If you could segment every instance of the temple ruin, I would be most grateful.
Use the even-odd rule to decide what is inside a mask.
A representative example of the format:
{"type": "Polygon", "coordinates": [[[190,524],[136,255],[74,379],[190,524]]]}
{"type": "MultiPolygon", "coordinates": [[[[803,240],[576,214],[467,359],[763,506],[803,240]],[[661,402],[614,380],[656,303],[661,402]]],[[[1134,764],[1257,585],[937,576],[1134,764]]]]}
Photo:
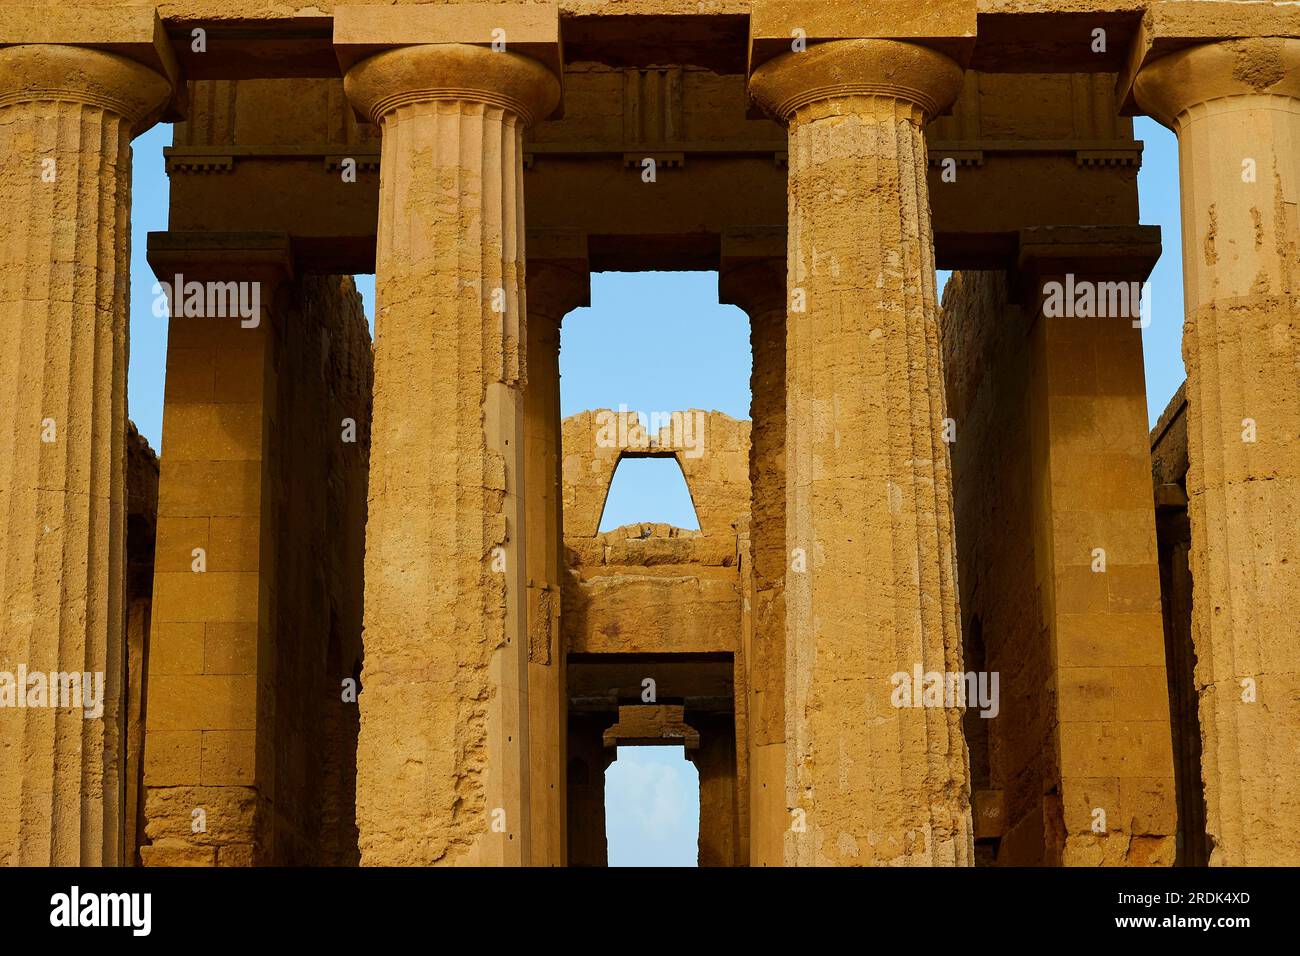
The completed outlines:
{"type": "Polygon", "coordinates": [[[1300,6],[1252,0],[539,0],[370,4],[363,0],[0,0],[0,461],[0,863],[15,865],[605,865],[604,772],[620,746],[681,746],[700,772],[701,866],[1300,864],[1300,6]],[[564,315],[588,302],[593,271],[716,271],[719,298],[749,315],[753,360],[751,421],[697,409],[647,430],[604,408],[560,419],[558,351],[564,315]],[[1133,115],[1150,115],[1179,135],[1187,383],[1149,430],[1139,291],[1161,253],[1160,229],[1140,223],[1133,115]],[[163,441],[157,458],[126,420],[131,239],[146,248],[168,318],[163,441]],[[598,531],[614,467],[626,456],[670,457],[682,466],[700,530],[646,524],[598,531]],[[131,139],[158,123],[174,123],[167,231],[130,237],[131,139]],[[102,716],[33,700],[21,671],[105,675],[102,716]],[[996,707],[943,694],[967,678],[998,678],[996,707]],[[376,274],[374,343],[352,275],[376,274]],[[939,301],[934,270],[954,271],[939,301]]]}

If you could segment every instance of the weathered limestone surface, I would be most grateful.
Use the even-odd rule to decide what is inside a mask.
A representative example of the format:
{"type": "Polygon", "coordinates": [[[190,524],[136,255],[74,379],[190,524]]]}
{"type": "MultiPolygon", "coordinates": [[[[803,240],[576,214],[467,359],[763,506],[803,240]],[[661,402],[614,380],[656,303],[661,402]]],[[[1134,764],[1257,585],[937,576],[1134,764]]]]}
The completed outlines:
{"type": "Polygon", "coordinates": [[[127,492],[127,536],[126,637],[125,641],[126,673],[124,692],[125,751],[122,764],[125,777],[123,813],[124,838],[122,864],[131,867],[139,864],[138,846],[145,827],[143,760],[146,726],[145,711],[152,605],[158,500],[159,463],[156,455],[132,423],[128,423],[126,488],[127,492]]]}
{"type": "Polygon", "coordinates": [[[0,707],[0,864],[605,864],[603,772],[618,744],[687,740],[701,780],[701,864],[1247,864],[1300,862],[1300,649],[1300,481],[1300,6],[1264,0],[945,0],[918,5],[817,0],[320,0],[0,0],[0,262],[0,669],[102,673],[105,709],[0,707]],[[705,412],[686,443],[605,411],[559,421],[557,331],[595,269],[719,269],[721,295],[751,317],[753,426],[705,412]],[[1138,331],[1036,315],[1046,278],[1110,279],[1132,250],[1087,250],[1087,230],[1135,230],[1140,149],[1126,114],[1147,111],[1181,138],[1186,301],[1186,399],[1146,445],[1138,331]],[[124,421],[130,138],[161,117],[180,121],[168,158],[170,230],[150,260],[201,279],[263,282],[261,323],[172,321],[162,469],[124,421]],[[674,455],[694,496],[700,532],[643,524],[597,533],[611,477],[623,455],[674,455]],[[896,707],[892,675],[913,670],[999,674],[999,716],[957,706],[896,707]],[[376,457],[369,459],[372,357],[351,275],[379,270],[376,457]],[[955,273],[940,328],[932,279],[935,259],[955,273]],[[1080,41],[1082,20],[1108,33],[1106,50],[1080,41]],[[1054,250],[1025,252],[1034,231],[1055,231],[1054,250]],[[671,703],[640,701],[645,675],[671,703]]]}
{"type": "Polygon", "coordinates": [[[349,71],[344,85],[353,103],[384,130],[379,228],[374,411],[365,572],[365,662],[357,788],[362,861],[370,864],[529,863],[531,858],[527,670],[528,653],[523,502],[525,329],[522,128],[550,111],[559,97],[558,81],[544,66],[517,54],[455,44],[398,48],[363,60],[349,71]]]}
{"type": "Polygon", "coordinates": [[[1141,107],[1179,134],[1186,320],[1182,347],[1188,374],[1188,507],[1192,533],[1193,628],[1200,707],[1208,833],[1213,842],[1211,865],[1300,863],[1300,777],[1294,769],[1300,743],[1300,646],[1295,637],[1300,595],[1300,285],[1300,39],[1259,38],[1199,45],[1155,60],[1138,74],[1133,93],[1141,107]]]}
{"type": "Polygon", "coordinates": [[[943,400],[923,124],[958,94],[962,71],[946,56],[921,47],[881,39],[828,42],[771,60],[753,73],[750,88],[761,105],[789,126],[788,330],[786,355],[787,541],[786,789],[792,820],[785,842],[785,864],[969,864],[972,852],[966,753],[958,709],[894,708],[890,676],[921,664],[923,671],[959,672],[961,661],[947,448],[940,439],[943,400]]]}
{"type": "Polygon", "coordinates": [[[1175,855],[1175,803],[1157,553],[1149,479],[1150,465],[1138,295],[1119,295],[1137,289],[1160,253],[1153,229],[1065,228],[1023,231],[1019,282],[1033,286],[1026,303],[1030,310],[1029,438],[1034,508],[1035,583],[1052,658],[1055,762],[1046,801],[1049,861],[1072,865],[1170,865],[1175,855]],[[1096,290],[1096,315],[1058,314],[1048,288],[1063,290],[1072,285],[1096,290]]]}
{"type": "Polygon", "coordinates": [[[151,236],[150,260],[164,282],[181,275],[258,283],[262,305],[255,328],[235,318],[173,316],[170,324],[144,756],[146,865],[348,864],[356,862],[353,783],[358,716],[355,695],[346,699],[344,681],[356,679],[360,661],[360,587],[371,369],[368,330],[351,279],[309,277],[291,282],[284,271],[283,246],[242,237],[178,240],[151,236]]]}
{"type": "Polygon", "coordinates": [[[276,630],[274,682],[261,692],[274,701],[276,756],[274,849],[276,862],[350,866],[358,864],[355,788],[359,712],[349,689],[361,672],[363,571],[372,373],[371,341],[361,301],[351,276],[304,276],[295,284],[284,333],[286,341],[301,344],[283,353],[273,431],[278,437],[273,488],[276,504],[276,630]]]}
{"type": "Polygon", "coordinates": [[[1079,328],[1067,321],[1042,323],[1035,332],[1033,444],[1037,573],[1053,650],[1060,803],[1049,801],[1050,825],[1064,827],[1048,841],[1062,840],[1061,862],[1067,865],[1169,865],[1173,862],[1175,821],[1167,691],[1154,527],[1144,451],[1145,413],[1139,333],[1125,322],[1079,328]],[[1097,551],[1105,551],[1104,571],[1096,571],[1097,551]],[[1095,375],[1085,372],[1088,356],[1095,362],[1095,375]]]}
{"type": "Polygon", "coordinates": [[[621,458],[641,456],[675,457],[685,476],[701,531],[707,536],[728,536],[745,508],[748,492],[749,423],[735,420],[719,412],[692,409],[671,413],[671,421],[654,434],[648,434],[636,411],[597,409],[572,415],[564,421],[564,511],[566,515],[566,535],[579,540],[596,536],[612,477],[621,458]]]}
{"type": "Polygon", "coordinates": [[[593,820],[591,803],[603,797],[603,785],[592,777],[616,757],[614,747],[681,741],[700,774],[699,864],[703,866],[744,866],[749,859],[749,782],[747,660],[744,632],[748,592],[749,424],[716,412],[672,413],[677,423],[648,436],[634,413],[602,409],[572,415],[563,422],[566,573],[563,595],[563,647],[580,662],[569,667],[595,669],[602,676],[570,678],[568,732],[570,759],[569,851],[571,865],[605,865],[604,806],[593,820]],[[597,534],[609,484],[621,456],[647,453],[672,454],[683,468],[702,527],[688,531],[662,524],[638,523],[597,534]],[[648,703],[642,696],[646,676],[655,681],[656,695],[685,704],[648,703]],[[591,755],[591,735],[598,730],[608,753],[599,763],[591,755]],[[598,701],[591,698],[588,682],[599,688],[598,701]]]}
{"type": "Polygon", "coordinates": [[[724,267],[720,282],[721,297],[742,307],[750,317],[752,358],[750,471],[751,493],[749,539],[752,557],[744,587],[747,596],[748,645],[744,648],[748,665],[748,755],[750,767],[750,866],[780,865],[790,809],[785,800],[785,712],[786,616],[783,592],[785,568],[785,418],[786,296],[784,259],[759,260],[724,267]]]}
{"type": "Polygon", "coordinates": [[[268,666],[278,635],[272,602],[276,575],[274,465],[279,364],[287,275],[283,243],[261,243],[269,248],[216,247],[167,250],[151,239],[150,260],[160,282],[173,283],[178,273],[190,281],[233,281],[258,284],[260,306],[254,319],[183,314],[184,297],[173,294],[166,376],[144,760],[146,844],[139,849],[144,865],[217,865],[234,860],[274,862],[271,823],[276,790],[267,770],[275,765],[274,708],[258,706],[273,701],[274,673],[268,666]]]}
{"type": "Polygon", "coordinates": [[[657,745],[681,744],[688,755],[700,746],[700,732],[685,721],[684,706],[679,704],[635,704],[618,706],[618,720],[603,732],[603,743],[607,748],[634,744],[657,745]]]}
{"type": "Polygon", "coordinates": [[[150,248],[159,281],[171,283],[178,272],[194,281],[233,280],[260,284],[256,328],[243,328],[240,317],[182,316],[183,299],[175,294],[169,329],[160,472],[144,758],[147,845],[139,849],[144,865],[217,865],[223,860],[273,861],[268,829],[275,790],[256,765],[260,754],[274,753],[272,715],[259,710],[259,685],[273,680],[265,664],[273,645],[274,515],[271,487],[277,383],[276,349],[283,313],[275,301],[286,277],[282,245],[271,243],[264,260],[248,268],[230,267],[225,248],[199,248],[165,256],[150,248]]]}
{"type": "Polygon", "coordinates": [[[1000,707],[998,716],[987,720],[968,707],[963,725],[969,751],[975,820],[977,865],[1043,863],[1048,853],[1046,804],[1054,776],[1054,711],[1050,700],[1040,689],[1051,684],[1052,662],[1034,569],[1034,497],[1030,457],[1030,407],[1025,395],[1032,365],[1025,318],[1009,311],[1006,273],[959,272],[951,276],[943,294],[942,333],[948,414],[955,422],[956,440],[951,451],[965,667],[999,673],[1000,707]]]}
{"type": "Polygon", "coordinates": [[[0,709],[0,863],[34,865],[113,865],[122,857],[120,731],[125,609],[125,474],[127,327],[131,137],[154,123],[172,90],[165,78],[135,62],[110,53],[53,45],[23,45],[0,49],[0,202],[8,221],[0,241],[0,447],[0,670],[101,675],[104,697],[102,714],[90,718],[75,706],[0,709]]]}
{"type": "Polygon", "coordinates": [[[742,600],[735,551],[710,555],[699,538],[677,536],[693,534],[665,526],[633,525],[601,535],[596,545],[607,553],[609,563],[585,560],[575,567],[565,589],[564,634],[567,646],[572,653],[704,653],[739,650],[739,625],[742,600]],[[669,549],[678,552],[666,564],[637,564],[638,557],[648,562],[668,557],[669,549]]]}
{"type": "MultiPolygon", "coordinates": [[[[737,60],[730,73],[687,63],[644,68],[623,63],[622,51],[640,49],[639,39],[624,47],[613,37],[566,48],[563,115],[540,122],[524,134],[529,230],[601,237],[590,247],[591,265],[598,270],[711,269],[719,267],[716,234],[723,235],[721,271],[728,270],[730,232],[776,231],[784,257],[787,141],[782,127],[748,109],[741,35],[733,45],[715,37],[706,48],[737,60]],[[645,158],[656,158],[659,176],[649,189],[638,174],[645,158]]],[[[1014,74],[968,72],[953,111],[928,125],[929,181],[937,263],[940,268],[988,268],[1005,265],[1019,229],[1031,225],[1131,223],[1138,221],[1136,178],[1143,151],[1128,118],[1120,116],[1112,73],[1024,72],[1020,63],[1014,74]]],[[[299,264],[317,271],[373,272],[379,184],[379,131],[348,110],[339,79],[209,79],[190,83],[190,128],[170,150],[171,228],[285,231],[292,235],[299,264]],[[340,163],[350,157],[357,162],[355,182],[340,178],[340,163]],[[278,102],[294,102],[295,114],[286,117],[278,102]],[[240,205],[224,201],[232,192],[246,198],[240,205]]],[[[601,30],[617,31],[616,17],[600,20],[601,30]]]]}
{"type": "MultiPolygon", "coordinates": [[[[1060,278],[1041,256],[1054,244],[1039,236],[1038,250],[1012,284],[1003,273],[957,273],[944,295],[943,338],[949,407],[956,433],[953,461],[967,668],[999,674],[998,714],[986,719],[968,705],[965,724],[977,814],[977,861],[1002,865],[1169,865],[1174,855],[1174,787],[1169,756],[1168,708],[1151,513],[1139,331],[1128,316],[1101,318],[1040,315],[1042,283],[1060,278]]],[[[1091,259],[1114,247],[1106,235],[1093,235],[1092,246],[1072,235],[1069,251],[1080,282],[1089,281],[1091,259]]]]}
{"type": "Polygon", "coordinates": [[[564,315],[588,299],[588,274],[576,265],[535,259],[529,263],[526,365],[527,373],[524,389],[524,485],[531,492],[525,497],[528,652],[528,681],[532,848],[534,866],[564,866],[567,850],[567,824],[565,786],[567,725],[566,655],[561,632],[561,597],[564,573],[561,464],[562,459],[559,376],[560,325],[564,315]]]}
{"type": "MultiPolygon", "coordinates": [[[[736,15],[749,13],[754,0],[558,0],[558,6],[565,15],[595,15],[613,12],[629,15],[701,14],[736,15]]],[[[168,0],[160,4],[155,0],[123,0],[123,5],[157,5],[163,17],[181,19],[212,19],[215,10],[231,17],[255,17],[266,13],[266,0],[168,0]]],[[[981,0],[978,6],[981,11],[1009,13],[1039,10],[1045,11],[1065,7],[1075,12],[1106,11],[1136,11],[1142,8],[1143,0],[981,0]]],[[[374,0],[329,0],[315,6],[304,2],[287,4],[288,9],[303,7],[328,10],[348,6],[374,6],[374,0]]],[[[505,0],[505,2],[534,3],[555,3],[557,0],[505,0]]],[[[476,0],[446,0],[451,3],[472,3],[476,0]]],[[[42,0],[22,0],[38,5],[42,0]]],[[[52,5],[56,0],[43,0],[52,5]]]]}
{"type": "Polygon", "coordinates": [[[747,793],[742,762],[738,759],[735,720],[732,714],[693,714],[688,717],[692,725],[699,728],[699,748],[689,755],[699,772],[700,808],[698,866],[703,867],[726,867],[746,865],[748,857],[742,844],[741,832],[746,824],[739,805],[742,795],[747,793]]]}
{"type": "Polygon", "coordinates": [[[1178,827],[1175,866],[1205,866],[1209,861],[1210,844],[1206,831],[1205,793],[1201,778],[1202,744],[1195,673],[1196,656],[1192,634],[1193,585],[1190,566],[1191,536],[1186,485],[1188,466],[1187,404],[1185,383],[1175,394],[1150,433],[1153,489],[1156,505],[1156,522],[1166,666],[1169,688],[1170,727],[1173,747],[1178,827]]]}
{"type": "Polygon", "coordinates": [[[604,746],[603,733],[610,721],[603,715],[570,715],[568,725],[566,776],[567,804],[567,865],[577,867],[604,867],[608,861],[605,823],[605,770],[616,757],[617,751],[604,746]]]}
{"type": "Polygon", "coordinates": [[[670,425],[663,428],[652,447],[635,414],[595,409],[564,419],[564,481],[567,569],[563,598],[564,643],[570,653],[686,653],[733,652],[739,656],[742,591],[736,527],[746,514],[749,500],[748,470],[749,424],[716,412],[684,412],[704,426],[697,429],[699,456],[673,446],[670,425]],[[611,480],[620,457],[653,447],[673,454],[683,469],[702,528],[696,531],[651,524],[636,524],[596,534],[611,480]],[[617,444],[621,421],[626,448],[617,444]]]}

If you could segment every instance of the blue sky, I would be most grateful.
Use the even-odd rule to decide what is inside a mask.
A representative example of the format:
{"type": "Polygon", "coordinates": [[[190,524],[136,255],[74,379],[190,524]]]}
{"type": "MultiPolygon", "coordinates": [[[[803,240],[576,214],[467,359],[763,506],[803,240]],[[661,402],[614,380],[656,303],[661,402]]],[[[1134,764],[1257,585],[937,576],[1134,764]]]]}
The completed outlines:
{"type": "Polygon", "coordinates": [[[606,788],[608,860],[610,866],[696,866],[699,819],[699,777],[695,766],[685,759],[683,747],[618,747],[618,759],[606,770],[606,788]]]}
{"type": "MultiPolygon", "coordinates": [[[[750,355],[747,318],[737,307],[718,304],[716,273],[601,273],[591,276],[591,307],[573,311],[564,321],[561,348],[561,410],[566,416],[588,408],[625,406],[644,413],[692,408],[715,409],[737,418],[748,418],[750,355]]],[[[698,824],[698,776],[679,748],[623,748],[607,773],[607,823],[611,864],[692,865],[698,824]]],[[[1153,424],[1185,376],[1181,355],[1182,295],[1177,150],[1175,135],[1145,118],[1135,120],[1137,137],[1146,143],[1139,183],[1142,223],[1162,226],[1164,253],[1151,278],[1152,323],[1143,331],[1149,419],[1153,424]]],[[[161,148],[171,143],[171,126],[159,125],[135,141],[129,395],[130,415],[155,450],[160,450],[166,325],[152,314],[154,277],[145,260],[145,234],[167,228],[167,187],[161,148]]],[[[625,462],[615,475],[601,529],[638,521],[659,521],[698,528],[681,473],[669,459],[642,459],[625,462]]],[[[357,277],[373,324],[373,277],[357,277]]]]}

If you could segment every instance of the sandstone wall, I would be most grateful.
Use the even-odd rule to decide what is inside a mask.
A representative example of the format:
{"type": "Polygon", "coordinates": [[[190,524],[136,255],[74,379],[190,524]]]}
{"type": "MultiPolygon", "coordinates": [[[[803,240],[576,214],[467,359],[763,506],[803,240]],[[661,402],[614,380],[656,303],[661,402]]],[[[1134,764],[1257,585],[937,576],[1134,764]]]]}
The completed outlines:
{"type": "Polygon", "coordinates": [[[272,843],[277,863],[354,865],[358,862],[355,814],[356,742],[359,723],[356,704],[342,701],[342,681],[359,679],[362,659],[362,570],[366,509],[372,368],[369,330],[351,277],[306,277],[299,284],[296,307],[288,312],[282,349],[276,429],[283,437],[273,490],[277,508],[275,594],[276,636],[273,671],[267,675],[262,704],[274,712],[275,764],[272,843]],[[343,442],[344,419],[355,420],[355,442],[343,442]]]}
{"type": "Polygon", "coordinates": [[[656,435],[648,435],[634,412],[603,409],[582,412],[563,420],[563,485],[566,540],[596,536],[612,477],[622,456],[674,456],[682,469],[703,535],[729,537],[737,520],[749,511],[749,421],[737,421],[722,413],[692,409],[679,413],[690,425],[666,425],[656,435]]]}
{"type": "Polygon", "coordinates": [[[1034,576],[1033,508],[1027,395],[1030,358],[1024,322],[1008,309],[1006,275],[992,272],[966,272],[953,274],[943,295],[942,331],[949,414],[958,424],[957,441],[951,446],[964,652],[968,667],[1000,672],[1001,707],[998,716],[989,720],[968,709],[963,723],[970,754],[978,864],[1005,863],[1028,865],[1049,863],[1049,832],[1054,826],[1049,783],[1055,766],[1054,715],[1047,690],[1051,675],[1048,633],[1034,576]]]}
{"type": "Polygon", "coordinates": [[[1201,773],[1202,745],[1198,699],[1194,679],[1196,658],[1192,635],[1192,583],[1190,562],[1191,536],[1186,487],[1188,464],[1186,387],[1180,386],[1151,432],[1152,479],[1154,488],[1165,644],[1178,811],[1176,864],[1200,867],[1208,863],[1210,848],[1206,830],[1206,807],[1201,773]]]}
{"type": "Polygon", "coordinates": [[[748,452],[750,423],[715,412],[705,415],[699,456],[673,449],[667,435],[653,448],[645,437],[625,428],[631,448],[606,443],[603,430],[618,412],[587,411],[563,420],[563,484],[565,542],[568,568],[563,591],[562,633],[569,653],[694,653],[729,652],[740,655],[742,593],[737,528],[749,512],[748,452]],[[649,522],[596,533],[614,472],[621,457],[654,452],[674,455],[683,470],[701,527],[697,532],[649,522]]]}
{"type": "Polygon", "coordinates": [[[360,674],[361,598],[372,368],[369,333],[351,278],[307,277],[281,286],[255,345],[250,330],[221,331],[207,319],[173,319],[169,344],[145,757],[147,840],[140,857],[150,865],[346,864],[358,862],[354,807],[357,705],[343,700],[343,680],[360,674]],[[194,574],[192,547],[206,548],[207,571],[194,574]],[[355,421],[355,437],[346,431],[345,418],[355,421]],[[203,810],[203,827],[195,825],[195,810],[203,810]]]}
{"type": "Polygon", "coordinates": [[[157,518],[159,465],[157,456],[132,422],[128,422],[126,483],[127,487],[126,666],[126,677],[123,709],[124,719],[124,865],[134,866],[139,864],[139,843],[144,830],[143,754],[145,738],[145,696],[148,673],[149,636],[152,607],[155,539],[157,518]]]}
{"type": "Polygon", "coordinates": [[[956,439],[953,452],[964,635],[970,667],[999,674],[1001,705],[991,721],[967,710],[966,726],[976,784],[977,838],[985,838],[984,861],[1002,864],[1169,865],[1176,859],[1177,814],[1165,642],[1162,637],[1156,539],[1152,512],[1140,332],[1129,320],[1037,317],[1032,273],[1014,275],[1014,289],[1001,273],[958,273],[945,292],[944,343],[956,439]]]}
{"type": "MultiPolygon", "coordinates": [[[[600,409],[571,416],[563,422],[563,483],[566,562],[561,621],[564,644],[570,656],[571,693],[577,661],[638,660],[635,673],[655,677],[659,699],[685,703],[687,724],[699,731],[700,746],[687,754],[699,768],[701,812],[698,858],[701,866],[742,866],[748,861],[748,736],[743,621],[750,598],[748,526],[750,424],[716,412],[699,414],[697,455],[674,443],[670,427],[652,438],[638,430],[633,416],[600,409]],[[688,531],[664,524],[639,523],[597,533],[612,478],[621,456],[671,453],[681,465],[702,527],[688,531]],[[689,662],[727,654],[731,666],[724,705],[713,694],[696,697],[698,676],[689,662]],[[685,665],[685,670],[669,670],[667,663],[685,665]]],[[[616,753],[613,747],[600,745],[600,736],[618,721],[617,704],[640,702],[616,695],[607,710],[569,712],[569,865],[606,865],[606,857],[603,772],[616,753]]]]}

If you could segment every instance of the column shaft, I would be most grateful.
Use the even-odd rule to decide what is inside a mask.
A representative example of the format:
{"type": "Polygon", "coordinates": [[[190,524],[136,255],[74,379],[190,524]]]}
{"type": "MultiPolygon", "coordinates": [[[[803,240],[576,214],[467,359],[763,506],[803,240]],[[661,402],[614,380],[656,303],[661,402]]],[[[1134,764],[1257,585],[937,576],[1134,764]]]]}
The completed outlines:
{"type": "Polygon", "coordinates": [[[695,713],[690,718],[691,725],[700,728],[700,745],[697,750],[687,752],[688,758],[696,767],[699,779],[699,798],[698,867],[729,867],[747,865],[748,861],[740,857],[741,850],[737,755],[734,715],[695,713]]]}
{"type": "Polygon", "coordinates": [[[0,444],[7,448],[0,473],[0,669],[12,676],[0,718],[0,862],[23,865],[98,865],[119,863],[122,836],[120,700],[123,680],[126,384],[131,136],[147,125],[171,90],[165,79],[135,62],[95,50],[56,46],[16,46],[0,50],[0,205],[10,216],[0,241],[0,444]],[[68,694],[73,674],[81,694],[68,694]]]}
{"type": "Polygon", "coordinates": [[[1161,58],[1143,69],[1134,85],[1138,103],[1179,135],[1186,319],[1182,349],[1188,373],[1188,496],[1192,538],[1193,626],[1202,733],[1208,831],[1213,843],[1212,865],[1295,864],[1300,861],[1300,646],[1295,637],[1300,591],[1300,214],[1300,40],[1271,38],[1230,41],[1195,47],[1161,58]]]}
{"type": "Polygon", "coordinates": [[[923,123],[957,94],[961,72],[948,58],[923,48],[890,41],[834,41],[766,63],[751,80],[760,100],[788,121],[790,138],[788,276],[791,297],[786,350],[786,521],[787,525],[786,782],[794,810],[786,864],[969,864],[973,854],[960,706],[895,706],[896,674],[961,671],[948,454],[940,435],[944,408],[923,123]]]}
{"type": "Polygon", "coordinates": [[[525,359],[522,129],[558,97],[558,83],[541,65],[514,54],[450,44],[406,47],[373,56],[352,68],[344,81],[349,95],[383,130],[378,250],[375,378],[365,575],[365,650],[357,787],[362,862],[376,864],[526,864],[530,861],[527,618],[525,598],[523,372],[525,359]]]}
{"type": "Polygon", "coordinates": [[[605,867],[608,863],[605,804],[605,773],[617,756],[617,749],[603,747],[603,732],[612,721],[605,715],[574,714],[568,722],[566,778],[567,782],[567,865],[575,867],[605,867]]]}

